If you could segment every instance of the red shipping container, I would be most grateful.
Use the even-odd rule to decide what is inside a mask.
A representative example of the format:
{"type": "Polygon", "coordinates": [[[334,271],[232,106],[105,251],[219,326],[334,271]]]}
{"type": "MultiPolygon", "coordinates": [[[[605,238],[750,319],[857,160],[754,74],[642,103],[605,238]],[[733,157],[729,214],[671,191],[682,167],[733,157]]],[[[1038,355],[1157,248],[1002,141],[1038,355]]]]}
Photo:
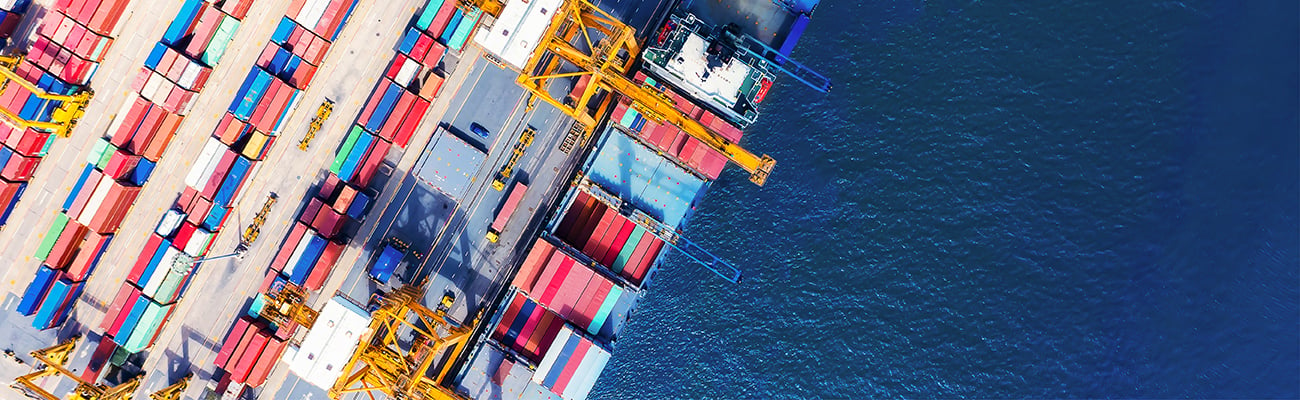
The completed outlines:
{"type": "Polygon", "coordinates": [[[238,155],[227,148],[214,171],[207,181],[203,189],[200,193],[203,198],[212,199],[227,175],[235,160],[238,155]]]}
{"type": "Polygon", "coordinates": [[[221,10],[234,17],[234,18],[242,20],[246,15],[254,0],[228,0],[221,4],[221,10]]]}
{"type": "Polygon", "coordinates": [[[249,317],[245,316],[241,316],[234,324],[226,336],[214,362],[217,367],[224,369],[236,348],[247,330],[251,326],[249,317]]]}
{"type": "Polygon", "coordinates": [[[273,112],[269,112],[265,115],[261,126],[264,132],[274,132],[276,124],[287,110],[290,101],[295,94],[295,90],[284,83],[277,80],[277,85],[282,86],[273,102],[269,106],[273,112]]]}
{"type": "Polygon", "coordinates": [[[451,1],[445,1],[429,25],[427,33],[433,36],[439,36],[446,27],[453,14],[457,4],[457,2],[451,1]]]}
{"type": "Polygon", "coordinates": [[[361,113],[358,117],[357,124],[362,126],[366,125],[376,109],[382,98],[391,87],[386,80],[381,80],[373,93],[368,100],[361,113]]]}
{"type": "Polygon", "coordinates": [[[406,56],[399,53],[391,60],[389,65],[385,72],[385,78],[391,80],[395,80],[398,73],[401,69],[404,64],[409,58],[406,56]]]}
{"type": "Polygon", "coordinates": [[[137,302],[139,297],[142,295],[139,289],[128,283],[122,285],[125,287],[130,287],[130,293],[125,302],[120,306],[112,308],[107,313],[105,319],[112,318],[111,324],[109,328],[106,332],[107,335],[115,337],[118,335],[121,327],[127,318],[133,306],[137,302]]]}
{"type": "Polygon", "coordinates": [[[300,16],[301,11],[305,4],[307,0],[292,0],[287,11],[286,11],[285,15],[296,21],[300,16]]]}
{"type": "Polygon", "coordinates": [[[259,129],[265,132],[269,130],[264,129],[261,122],[268,113],[278,113],[278,110],[272,110],[270,106],[277,96],[279,91],[283,90],[284,84],[277,79],[272,79],[268,87],[251,114],[248,122],[259,129]]]}
{"type": "Polygon", "coordinates": [[[340,186],[341,181],[336,174],[330,173],[327,176],[316,196],[326,203],[333,203],[335,196],[342,188],[340,186]]]}
{"type": "Polygon", "coordinates": [[[304,287],[310,291],[317,291],[322,287],[331,271],[345,247],[344,243],[334,242],[332,241],[327,243],[320,257],[317,261],[304,283],[304,287]]]}
{"type": "Polygon", "coordinates": [[[171,241],[173,246],[179,250],[184,248],[198,229],[198,225],[187,222],[182,224],[173,237],[171,241]]]}
{"type": "Polygon", "coordinates": [[[273,43],[268,43],[268,44],[259,55],[254,64],[264,69],[269,69],[270,64],[274,57],[280,47],[273,43]]]}
{"type": "Polygon", "coordinates": [[[434,41],[422,59],[420,63],[432,69],[436,67],[442,60],[447,49],[443,44],[434,41]]]}
{"type": "Polygon", "coordinates": [[[84,280],[90,274],[93,261],[104,249],[112,235],[103,235],[95,233],[89,233],[80,246],[80,250],[70,264],[67,271],[67,275],[70,280],[75,282],[84,280]]]}
{"type": "Polygon", "coordinates": [[[410,52],[411,57],[418,60],[423,60],[427,55],[433,43],[435,42],[433,38],[425,34],[421,33],[418,36],[410,52]]]}
{"type": "Polygon", "coordinates": [[[0,171],[0,177],[12,182],[20,182],[30,179],[34,171],[41,161],[42,157],[28,157],[17,154],[12,154],[4,167],[3,171],[0,171]]]}
{"type": "Polygon", "coordinates": [[[50,133],[37,131],[31,128],[23,130],[15,130],[9,137],[6,143],[10,144],[11,148],[16,152],[22,155],[29,156],[36,156],[40,154],[49,138],[50,133]]]}
{"type": "Polygon", "coordinates": [[[116,311],[120,310],[125,307],[126,302],[131,296],[134,287],[129,284],[124,284],[120,286],[116,296],[114,296],[114,300],[110,303],[105,315],[98,328],[110,336],[116,333],[115,331],[110,331],[116,318],[116,311]]]}
{"type": "Polygon", "coordinates": [[[191,32],[191,41],[185,50],[185,53],[195,57],[202,54],[222,20],[222,13],[214,7],[204,7],[199,17],[198,21],[194,26],[191,32]]]}
{"type": "Polygon", "coordinates": [[[158,128],[162,123],[167,111],[155,105],[150,107],[133,136],[132,145],[137,146],[129,150],[138,153],[144,151],[146,146],[158,128]],[[137,144],[136,138],[140,138],[137,144]]]}
{"type": "Polygon", "coordinates": [[[544,304],[551,304],[562,284],[573,268],[574,263],[570,258],[558,254],[550,260],[547,267],[532,294],[537,300],[544,304]]]}
{"type": "Polygon", "coordinates": [[[87,26],[96,32],[107,36],[111,36],[118,23],[121,16],[129,0],[108,0],[101,3],[94,13],[87,26]]]}
{"type": "Polygon", "coordinates": [[[130,154],[122,150],[119,150],[112,153],[108,162],[103,171],[105,175],[116,180],[121,178],[134,170],[140,159],[141,156],[130,154]]]}
{"type": "Polygon", "coordinates": [[[302,89],[306,87],[310,82],[317,70],[317,67],[303,62],[294,73],[292,77],[290,78],[289,83],[296,88],[302,89]]]}
{"type": "Polygon", "coordinates": [[[307,226],[303,223],[299,222],[295,223],[288,236],[281,244],[280,248],[272,262],[270,269],[274,271],[281,271],[291,256],[297,245],[307,230],[307,226]]]}
{"type": "Polygon", "coordinates": [[[357,194],[357,190],[350,186],[344,185],[340,191],[336,199],[332,203],[332,209],[336,212],[341,214],[346,212],[357,194]]]}
{"type": "Polygon", "coordinates": [[[316,216],[314,217],[312,227],[316,229],[324,238],[332,238],[340,232],[343,225],[344,216],[335,212],[332,208],[322,206],[318,211],[316,216]]]}
{"type": "Polygon", "coordinates": [[[116,232],[125,216],[132,206],[140,191],[140,187],[129,187],[117,186],[117,198],[115,207],[111,209],[110,213],[105,215],[105,219],[93,219],[90,227],[101,233],[107,233],[116,232]]]}
{"type": "Polygon", "coordinates": [[[322,206],[322,201],[313,197],[310,201],[307,206],[299,217],[298,221],[309,225],[312,222],[322,206]]]}
{"type": "Polygon", "coordinates": [[[554,251],[554,246],[545,240],[536,240],[530,250],[511,284],[516,287],[522,288],[526,291],[530,289],[535,285],[542,268],[549,259],[554,251]]]}
{"type": "Polygon", "coordinates": [[[88,232],[87,228],[74,222],[70,221],[57,239],[50,253],[45,260],[45,264],[49,265],[53,269],[63,269],[70,261],[76,250],[76,246],[79,244],[88,232]]]}
{"type": "Polygon", "coordinates": [[[263,351],[259,354],[257,359],[247,378],[246,383],[249,387],[258,387],[263,384],[276,363],[279,360],[286,345],[286,341],[272,338],[268,341],[263,351]]]}
{"type": "Polygon", "coordinates": [[[127,280],[131,282],[138,282],[146,269],[152,257],[162,244],[163,238],[155,233],[150,236],[132,268],[129,273],[127,280]]]}
{"type": "MultiPolygon", "coordinates": [[[[254,322],[250,322],[250,327],[244,331],[238,339],[237,344],[226,363],[222,368],[228,372],[233,372],[237,365],[240,358],[246,351],[250,343],[256,335],[256,331],[260,330],[260,324],[254,322]]],[[[226,340],[235,339],[231,337],[226,340]]],[[[248,317],[240,317],[242,319],[248,317]]]]}
{"type": "Polygon", "coordinates": [[[430,104],[428,100],[421,98],[416,98],[411,107],[403,117],[402,122],[392,140],[396,144],[401,148],[405,148],[409,143],[414,133],[421,122],[430,104]]]}
{"type": "Polygon", "coordinates": [[[391,111],[390,116],[382,123],[381,127],[377,133],[379,137],[391,142],[405,119],[405,117],[410,110],[413,102],[416,97],[413,93],[402,90],[398,100],[391,111]]]}
{"type": "Polygon", "coordinates": [[[137,97],[130,108],[125,115],[121,116],[122,122],[118,127],[111,135],[111,143],[118,147],[122,147],[129,142],[138,127],[151,107],[151,103],[147,100],[143,98],[137,97]]]}
{"type": "Polygon", "coordinates": [[[197,190],[191,187],[185,186],[173,207],[174,208],[179,209],[186,214],[190,214],[194,208],[195,202],[198,196],[197,190]]]}
{"type": "Polygon", "coordinates": [[[366,187],[377,171],[379,166],[383,161],[388,151],[392,145],[385,141],[380,140],[375,142],[366,155],[361,168],[353,179],[353,183],[362,188],[366,187]]]}
{"type": "Polygon", "coordinates": [[[174,137],[177,130],[183,121],[184,117],[180,115],[168,113],[165,117],[162,123],[151,139],[148,145],[144,150],[143,157],[152,161],[157,162],[165,151],[169,143],[174,137]]]}
{"type": "Polygon", "coordinates": [[[509,303],[504,314],[492,334],[492,338],[499,341],[503,339],[508,330],[510,325],[518,314],[525,301],[524,296],[516,294],[509,303]]]}
{"type": "Polygon", "coordinates": [[[240,383],[244,383],[258,357],[262,353],[270,335],[261,329],[256,329],[254,333],[253,337],[243,353],[238,355],[238,361],[233,369],[229,371],[231,375],[232,382],[240,383]]]}
{"type": "Polygon", "coordinates": [[[313,40],[303,55],[303,59],[314,65],[319,65],[326,53],[330,44],[327,40],[319,37],[313,36],[313,40]]]}

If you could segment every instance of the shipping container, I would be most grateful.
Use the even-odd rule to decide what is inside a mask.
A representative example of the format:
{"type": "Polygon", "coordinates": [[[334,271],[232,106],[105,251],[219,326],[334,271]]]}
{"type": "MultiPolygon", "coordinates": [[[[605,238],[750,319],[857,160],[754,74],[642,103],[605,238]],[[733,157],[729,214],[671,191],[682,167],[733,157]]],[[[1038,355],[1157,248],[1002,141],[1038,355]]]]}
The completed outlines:
{"type": "MultiPolygon", "coordinates": [[[[246,316],[238,318],[225,338],[213,363],[219,368],[225,369],[236,347],[244,335],[251,325],[252,320],[246,316]]],[[[252,329],[258,329],[254,325],[252,329]]]]}
{"type": "Polygon", "coordinates": [[[522,200],[528,186],[520,182],[516,181],[509,195],[496,216],[488,231],[488,239],[495,243],[500,234],[504,229],[507,222],[522,200]]]}
{"type": "Polygon", "coordinates": [[[17,308],[18,313],[25,316],[30,316],[37,312],[37,308],[41,305],[54,281],[58,279],[58,272],[45,265],[41,265],[32,281],[28,285],[24,292],[20,302],[17,308]]]}

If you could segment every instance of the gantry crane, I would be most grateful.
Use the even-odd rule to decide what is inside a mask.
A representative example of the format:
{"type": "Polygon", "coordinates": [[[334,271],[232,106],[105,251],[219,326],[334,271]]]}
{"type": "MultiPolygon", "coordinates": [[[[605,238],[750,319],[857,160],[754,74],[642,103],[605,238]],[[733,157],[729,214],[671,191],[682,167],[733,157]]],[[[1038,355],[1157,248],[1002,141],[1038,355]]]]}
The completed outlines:
{"type": "Polygon", "coordinates": [[[406,285],[378,298],[379,307],[371,313],[372,320],[367,334],[342,369],[343,374],[329,391],[329,398],[340,399],[344,394],[380,392],[391,398],[402,399],[460,399],[460,396],[440,385],[450,372],[452,363],[463,350],[470,335],[470,328],[451,323],[443,317],[444,313],[428,309],[421,304],[423,290],[416,286],[406,285]],[[434,375],[427,374],[439,353],[444,354],[445,366],[434,375]],[[410,343],[405,349],[401,343],[410,343]]]}
{"type": "MultiPolygon", "coordinates": [[[[17,377],[11,387],[24,393],[29,397],[48,400],[62,400],[57,396],[42,388],[36,383],[38,379],[60,375],[74,380],[77,384],[65,400],[129,400],[140,387],[143,376],[138,376],[114,386],[109,386],[83,380],[78,374],[66,368],[68,361],[80,337],[74,337],[54,346],[33,351],[31,355],[44,367],[38,367],[34,372],[17,377]]],[[[151,400],[179,400],[191,376],[187,376],[157,392],[150,394],[151,400]]]]}
{"type": "Polygon", "coordinates": [[[0,56],[0,93],[11,83],[16,83],[29,91],[41,99],[61,102],[58,107],[51,112],[51,121],[34,121],[26,119],[12,111],[0,106],[0,116],[19,129],[33,128],[49,131],[64,137],[68,137],[82,115],[93,94],[89,88],[83,87],[77,94],[69,95],[63,95],[50,93],[36,86],[20,76],[14,71],[22,60],[23,56],[0,56]]]}
{"type": "MultiPolygon", "coordinates": [[[[582,132],[580,142],[585,143],[589,140],[599,117],[605,115],[612,105],[612,96],[606,96],[596,105],[591,104],[600,91],[616,93],[631,99],[634,108],[648,119],[673,125],[720,153],[751,174],[750,181],[763,186],[776,161],[768,155],[755,155],[676,108],[672,100],[663,92],[651,86],[635,83],[626,76],[641,51],[635,37],[636,31],[586,0],[565,0],[553,18],[516,81],[534,97],[551,104],[576,120],[575,130],[582,132]],[[551,80],[587,76],[588,84],[581,95],[568,102],[553,96],[548,89],[551,80]],[[578,71],[560,72],[565,63],[577,67],[578,71]],[[573,44],[580,36],[585,49],[580,49],[573,44]],[[593,39],[592,33],[598,33],[604,37],[593,39]]],[[[499,17],[504,4],[498,0],[462,0],[462,5],[477,7],[490,16],[499,17]]]]}
{"type": "Polygon", "coordinates": [[[310,330],[320,313],[312,308],[307,304],[307,291],[303,288],[291,283],[287,283],[278,290],[262,294],[265,304],[260,314],[264,318],[277,326],[282,327],[295,323],[310,330]]]}

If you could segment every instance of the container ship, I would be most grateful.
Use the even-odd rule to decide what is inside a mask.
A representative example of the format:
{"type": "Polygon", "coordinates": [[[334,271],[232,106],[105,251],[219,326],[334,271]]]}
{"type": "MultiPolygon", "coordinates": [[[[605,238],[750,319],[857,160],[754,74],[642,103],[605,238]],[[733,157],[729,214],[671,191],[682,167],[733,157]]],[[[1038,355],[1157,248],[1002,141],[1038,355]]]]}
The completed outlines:
{"type": "Polygon", "coordinates": [[[681,234],[695,207],[729,163],[739,166],[761,186],[776,162],[739,147],[744,129],[760,121],[763,101],[777,80],[790,79],[824,93],[831,82],[789,58],[816,7],[816,0],[674,1],[595,5],[582,0],[406,0],[390,7],[349,0],[184,2],[154,9],[132,0],[57,0],[42,19],[23,18],[35,4],[1,4],[3,27],[16,26],[0,69],[9,84],[0,87],[1,128],[7,129],[0,196],[5,206],[0,241],[9,252],[33,255],[12,260],[9,310],[0,321],[12,348],[30,353],[29,364],[55,366],[15,374],[14,389],[44,399],[91,387],[102,398],[378,398],[587,398],[666,256],[670,252],[731,282],[741,283],[743,272],[681,234]],[[124,27],[121,19],[158,19],[156,42],[124,27]],[[42,158],[60,160],[41,174],[42,158]],[[20,201],[34,192],[47,201],[20,201]]]}

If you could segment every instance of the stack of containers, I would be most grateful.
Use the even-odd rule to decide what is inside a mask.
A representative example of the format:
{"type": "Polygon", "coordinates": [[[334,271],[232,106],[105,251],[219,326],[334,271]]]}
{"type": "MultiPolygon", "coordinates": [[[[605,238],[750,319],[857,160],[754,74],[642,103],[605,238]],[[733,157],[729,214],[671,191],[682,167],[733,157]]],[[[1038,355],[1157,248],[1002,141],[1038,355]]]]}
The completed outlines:
{"type": "MultiPolygon", "coordinates": [[[[130,0],[58,0],[47,13],[32,37],[30,48],[24,52],[28,55],[13,69],[18,77],[45,92],[60,95],[68,95],[80,92],[93,75],[112,42],[112,37],[124,10],[130,0]]],[[[7,125],[0,128],[4,143],[0,150],[0,218],[0,225],[4,224],[19,200],[22,193],[53,139],[47,131],[35,129],[19,130],[7,125]]],[[[42,99],[22,84],[9,84],[0,89],[0,107],[25,120],[48,122],[62,102],[42,99]]],[[[29,6],[30,0],[1,2],[0,31],[7,29],[11,31],[20,18],[19,14],[29,6]]]]}
{"type": "Polygon", "coordinates": [[[583,261],[569,254],[567,250],[543,238],[539,238],[526,257],[512,285],[538,304],[551,310],[574,325],[607,342],[617,337],[637,292],[625,288],[623,284],[607,277],[583,261]]]}
{"type": "MultiPolygon", "coordinates": [[[[187,0],[137,76],[135,92],[129,94],[103,138],[96,140],[75,184],[35,256],[48,268],[67,271],[67,278],[81,280],[87,278],[122,221],[182,122],[192,100],[203,87],[219,54],[231,40],[239,22],[237,18],[201,0],[187,0]],[[202,46],[194,44],[205,37],[202,46]]],[[[136,271],[125,287],[133,285],[140,290],[148,289],[146,298],[155,304],[144,324],[130,324],[125,332],[114,328],[109,334],[125,349],[143,349],[153,337],[144,331],[156,330],[165,315],[155,312],[174,303],[186,270],[169,270],[170,260],[155,260],[147,271],[136,271]]],[[[177,249],[205,249],[212,236],[208,229],[176,230],[185,241],[178,242],[177,249]]],[[[243,14],[252,0],[224,3],[223,9],[243,14]]],[[[161,257],[168,248],[152,241],[148,255],[161,257]]],[[[123,303],[120,315],[130,314],[137,303],[123,303]]],[[[29,130],[25,134],[37,137],[38,132],[29,130]]],[[[64,25],[77,26],[70,19],[64,25]]]]}
{"type": "Polygon", "coordinates": [[[640,287],[648,272],[662,250],[664,243],[661,239],[585,192],[578,189],[574,194],[553,234],[569,246],[626,280],[636,287],[640,287]]]}
{"type": "Polygon", "coordinates": [[[67,318],[72,308],[72,304],[79,295],[84,286],[84,281],[72,280],[65,271],[54,270],[42,265],[26,289],[17,308],[18,312],[23,315],[34,316],[33,327],[40,329],[48,329],[61,325],[67,318]]]}
{"type": "MultiPolygon", "coordinates": [[[[138,258],[126,285],[138,288],[142,297],[162,305],[170,305],[179,300],[191,281],[197,267],[191,260],[204,257],[210,250],[212,241],[230,215],[230,210],[244,186],[257,171],[288,111],[292,109],[302,90],[289,84],[285,78],[270,73],[260,59],[246,77],[226,113],[206,140],[200,153],[185,178],[186,186],[171,209],[163,217],[138,258]]],[[[169,29],[164,39],[175,38],[174,32],[182,32],[179,37],[192,39],[183,50],[177,49],[185,40],[168,43],[164,56],[175,52],[186,57],[215,60],[221,57],[210,39],[204,46],[194,46],[194,29],[221,31],[224,23],[217,23],[211,7],[232,17],[247,11],[248,4],[226,2],[219,6],[203,3],[194,11],[187,5],[181,12],[196,15],[187,28],[169,29]]],[[[136,353],[152,344],[152,338],[165,322],[165,317],[147,328],[155,333],[147,340],[136,342],[134,332],[122,349],[136,353]]],[[[355,2],[346,0],[330,2],[345,11],[332,14],[336,21],[329,29],[336,34],[355,2]]],[[[110,310],[105,320],[124,318],[129,321],[129,309],[124,312],[110,310]]],[[[320,50],[322,58],[330,43],[324,42],[320,50]]],[[[308,77],[298,83],[305,88],[310,81],[308,77]]]]}
{"type": "MultiPolygon", "coordinates": [[[[385,78],[376,85],[363,110],[349,130],[318,190],[308,196],[270,265],[258,293],[271,293],[288,284],[298,285],[310,291],[317,291],[322,287],[346,245],[347,238],[341,235],[342,227],[352,220],[360,221],[368,211],[374,195],[367,193],[370,181],[390,151],[399,151],[409,144],[416,129],[420,125],[432,99],[438,95],[443,76],[439,67],[446,48],[432,39],[425,30],[441,8],[454,9],[454,1],[433,0],[424,7],[416,24],[401,40],[398,53],[390,63],[385,78]]],[[[309,1],[294,1],[289,17],[282,20],[272,36],[272,44],[263,50],[257,64],[272,77],[285,80],[293,87],[313,75],[319,58],[311,47],[325,34],[332,38],[336,33],[310,28],[311,16],[305,10],[315,7],[309,1]]],[[[245,373],[236,361],[244,332],[259,323],[254,317],[242,317],[234,323],[216,365],[227,372],[232,382],[258,387],[263,381],[253,368],[246,380],[235,379],[245,373]]],[[[272,340],[283,340],[291,336],[296,326],[264,327],[269,331],[273,330],[272,340]]],[[[219,129],[217,135],[227,132],[229,138],[239,137],[245,128],[219,129]]],[[[260,364],[266,356],[261,356],[254,364],[260,364]]],[[[317,20],[316,27],[326,25],[317,20]]]]}
{"type": "Polygon", "coordinates": [[[586,337],[580,332],[565,326],[558,334],[533,375],[532,381],[541,385],[563,399],[585,399],[603,370],[611,356],[610,351],[586,337]]]}
{"type": "Polygon", "coordinates": [[[558,314],[542,306],[522,293],[514,291],[505,297],[510,300],[501,304],[507,304],[505,311],[497,322],[491,334],[491,338],[506,347],[521,355],[535,365],[541,361],[565,322],[558,314]]]}
{"type": "MultiPolygon", "coordinates": [[[[645,143],[660,150],[710,180],[717,178],[728,161],[724,155],[685,133],[675,126],[668,124],[658,124],[649,120],[632,108],[630,100],[624,98],[615,107],[610,119],[638,136],[645,143]]],[[[741,130],[723,118],[695,104],[675,91],[649,78],[642,72],[638,71],[635,76],[635,82],[651,84],[663,91],[673,100],[679,110],[733,142],[739,142],[743,134],[741,130]]]]}
{"type": "Polygon", "coordinates": [[[256,387],[264,383],[272,368],[287,346],[287,338],[277,336],[275,331],[264,321],[245,314],[240,317],[226,336],[214,362],[220,368],[226,372],[226,377],[221,379],[252,387],[256,387]]]}
{"type": "Polygon", "coordinates": [[[7,40],[12,36],[31,3],[31,0],[5,0],[0,2],[0,40],[7,40]]]}

